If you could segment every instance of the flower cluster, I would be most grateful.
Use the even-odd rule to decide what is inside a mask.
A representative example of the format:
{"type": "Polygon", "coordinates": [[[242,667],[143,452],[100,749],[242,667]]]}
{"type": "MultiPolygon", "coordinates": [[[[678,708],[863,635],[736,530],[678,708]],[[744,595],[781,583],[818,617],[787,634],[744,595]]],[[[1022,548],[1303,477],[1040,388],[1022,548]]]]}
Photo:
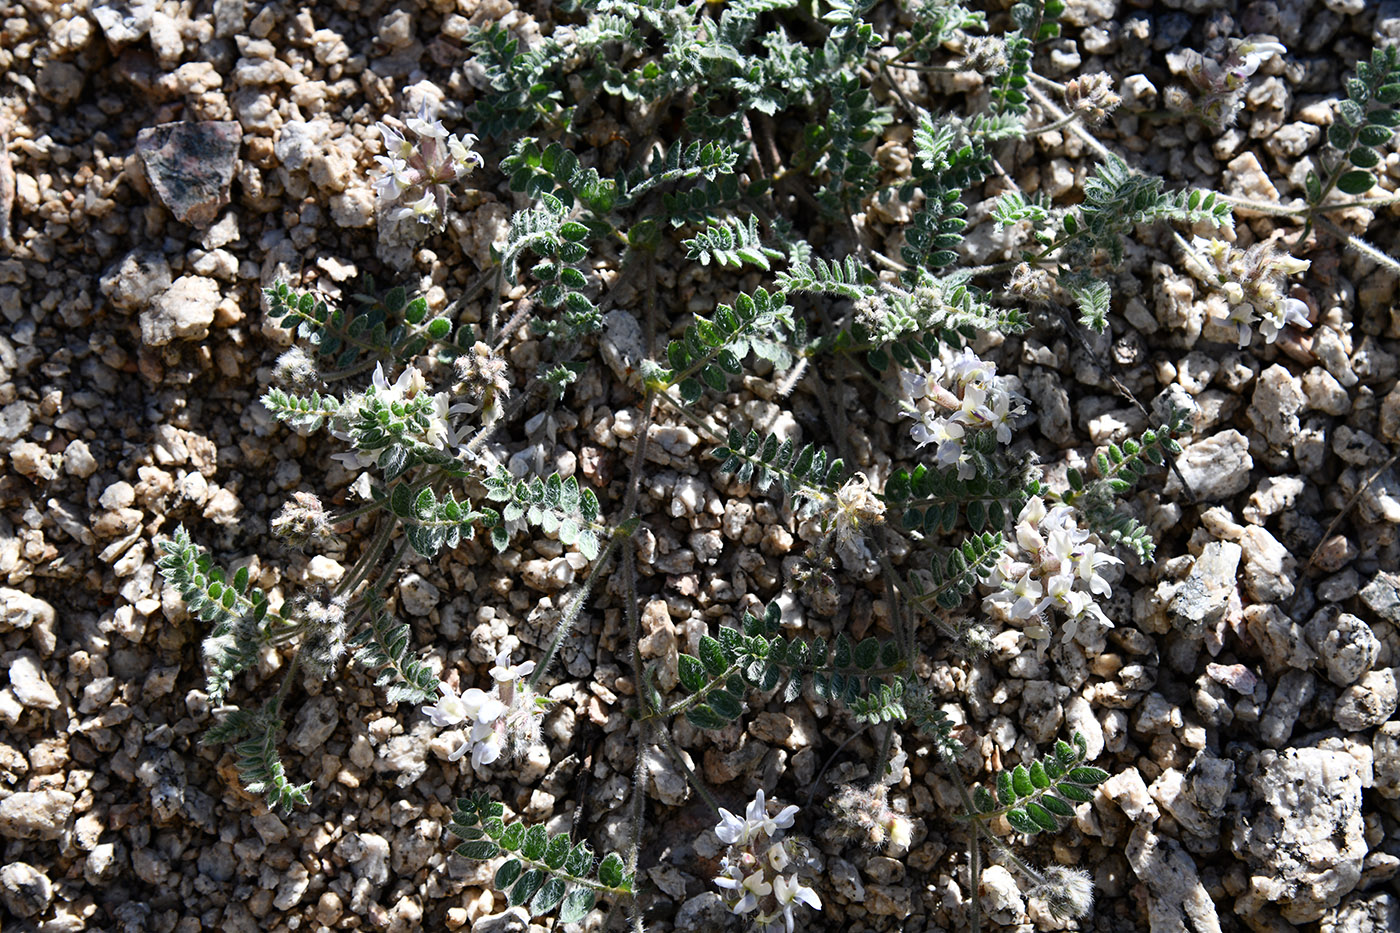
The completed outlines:
{"type": "Polygon", "coordinates": [[[359,449],[331,456],[350,470],[362,469],[376,462],[380,453],[388,444],[387,433],[384,443],[376,445],[356,436],[356,427],[365,413],[371,414],[376,424],[384,424],[401,419],[407,427],[398,439],[417,442],[439,450],[447,450],[457,439],[449,423],[449,402],[447,393],[427,394],[425,379],[415,367],[406,367],[393,384],[388,383],[381,364],[376,365],[370,386],[364,394],[347,400],[341,407],[332,423],[331,433],[340,439],[354,444],[359,449]]]}
{"type": "MultiPolygon", "coordinates": [[[[1019,514],[1015,532],[1021,561],[1005,554],[994,569],[989,581],[1001,589],[987,598],[990,605],[1000,608],[1011,618],[1031,622],[1049,608],[1059,609],[1069,619],[1063,633],[1066,638],[1073,637],[1078,621],[1089,615],[1110,628],[1111,623],[1096,603],[1095,596],[1111,596],[1111,586],[1099,571],[1103,566],[1122,563],[1120,559],[1101,550],[1092,534],[1077,527],[1070,506],[1058,505],[1048,510],[1039,496],[1030,499],[1019,514]]],[[[1044,627],[1027,625],[1026,632],[1034,637],[1048,638],[1044,627]]]]}
{"type": "Polygon", "coordinates": [[[843,546],[853,545],[862,539],[864,528],[883,523],[885,510],[884,502],[871,490],[868,477],[863,473],[856,473],[836,493],[832,521],[832,528],[838,545],[843,546]]]}
{"type": "Polygon", "coordinates": [[[906,412],[917,419],[910,432],[919,447],[936,443],[935,461],[942,468],[957,467],[959,479],[971,479],[978,473],[968,444],[972,434],[985,429],[994,431],[998,443],[1007,444],[1011,439],[1011,420],[1025,410],[1004,379],[996,375],[995,365],[979,358],[968,348],[953,353],[945,348],[939,359],[932,362],[927,373],[903,373],[903,388],[912,401],[906,412]]]}
{"type": "Polygon", "coordinates": [[[888,803],[888,787],[882,783],[865,787],[849,784],[841,786],[827,805],[847,835],[873,847],[879,848],[886,845],[907,850],[912,840],[914,825],[908,816],[891,808],[888,803]]]}
{"type": "Polygon", "coordinates": [[[471,687],[459,695],[447,683],[439,683],[441,698],[435,705],[425,706],[423,710],[435,726],[442,728],[470,723],[468,735],[449,755],[449,760],[457,761],[470,750],[473,767],[479,768],[497,761],[507,750],[516,754],[538,739],[541,702],[520,681],[534,671],[535,663],[529,660],[516,665],[509,664],[509,652],[502,652],[489,673],[496,685],[491,692],[471,687]]]}
{"type": "Polygon", "coordinates": [[[1286,54],[1286,48],[1277,42],[1251,37],[1244,40],[1232,40],[1232,49],[1224,61],[1216,61],[1190,49],[1180,52],[1173,67],[1183,72],[1194,87],[1194,93],[1176,86],[1168,88],[1166,102],[1171,109],[1192,114],[1219,130],[1233,124],[1242,106],[1248,78],[1256,72],[1262,63],[1277,55],[1286,54]]]}
{"type": "Polygon", "coordinates": [[[721,807],[721,821],[715,828],[716,836],[730,847],[721,863],[721,873],[715,880],[730,911],[738,915],[752,914],[760,929],[782,920],[788,933],[795,929],[794,909],[800,902],[820,911],[822,903],[814,889],[803,884],[793,866],[803,856],[803,848],[796,840],[778,838],[780,831],[791,827],[798,808],[790,805],[774,815],[769,815],[763,791],[759,789],[742,818],[721,807]]]}
{"type": "Polygon", "coordinates": [[[1217,290],[1208,300],[1212,316],[1238,329],[1238,347],[1248,346],[1252,336],[1252,326],[1257,323],[1266,341],[1272,344],[1285,326],[1292,324],[1304,329],[1310,326],[1306,303],[1283,295],[1284,277],[1307,270],[1311,263],[1279,252],[1270,244],[1258,243],[1242,251],[1221,240],[1197,237],[1191,243],[1198,274],[1217,290]]]}
{"type": "Polygon", "coordinates": [[[483,164],[482,157],[471,149],[478,139],[472,135],[449,135],[439,120],[432,120],[424,103],[416,116],[409,117],[404,121],[411,140],[384,122],[376,124],[387,147],[387,155],[374,157],[383,170],[375,182],[387,227],[408,239],[416,239],[427,233],[440,231],[445,225],[450,186],[483,164]]]}

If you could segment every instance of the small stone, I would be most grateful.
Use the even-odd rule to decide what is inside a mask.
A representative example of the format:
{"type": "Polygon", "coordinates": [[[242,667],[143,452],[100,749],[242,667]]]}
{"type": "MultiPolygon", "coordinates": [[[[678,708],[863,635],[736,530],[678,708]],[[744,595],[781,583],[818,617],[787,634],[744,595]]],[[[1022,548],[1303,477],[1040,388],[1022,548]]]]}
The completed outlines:
{"type": "Polygon", "coordinates": [[[1303,708],[1313,701],[1316,691],[1316,679],[1310,671],[1290,669],[1284,671],[1274,685],[1274,689],[1267,706],[1259,720],[1259,731],[1262,742],[1271,748],[1281,748],[1289,739],[1303,708]]]}
{"type": "Polygon", "coordinates": [[[1125,853],[1129,864],[1146,888],[1146,905],[1149,922],[1153,930],[1194,930],[1203,933],[1219,933],[1221,928],[1214,904],[1208,891],[1202,883],[1195,863],[1177,840],[1155,834],[1147,824],[1138,824],[1128,841],[1125,853]]]}
{"type": "Polygon", "coordinates": [[[198,228],[208,228],[230,200],[230,187],[237,165],[237,158],[243,131],[239,123],[231,121],[171,122],[143,129],[138,134],[136,148],[156,193],[177,219],[198,228]]]}
{"type": "Polygon", "coordinates": [[[619,380],[625,384],[632,381],[639,365],[647,356],[644,337],[641,326],[634,315],[622,310],[613,310],[604,316],[604,332],[599,344],[605,362],[619,380]]]}
{"type": "Polygon", "coordinates": [[[1231,542],[1216,542],[1207,543],[1197,558],[1187,579],[1172,597],[1167,606],[1168,617],[1176,628],[1192,638],[1202,638],[1207,631],[1214,630],[1228,609],[1232,598],[1237,599],[1235,585],[1236,574],[1242,552],[1241,546],[1231,542]]]}
{"type": "Polygon", "coordinates": [[[1304,405],[1305,397],[1298,380],[1281,365],[1273,365],[1261,373],[1257,380],[1248,414],[1255,427],[1264,437],[1273,450],[1284,450],[1290,448],[1299,430],[1298,413],[1304,405]]]}
{"type": "Polygon", "coordinates": [[[996,923],[1004,926],[1016,924],[1024,919],[1025,905],[1018,883],[1009,870],[1002,866],[993,864],[986,867],[981,874],[982,905],[988,918],[996,923]]]}
{"type": "Polygon", "coordinates": [[[51,629],[55,622],[55,609],[47,602],[22,591],[0,586],[0,632],[29,629],[36,626],[45,629],[51,629]]]}
{"type": "Polygon", "coordinates": [[[1285,546],[1279,542],[1263,526],[1251,525],[1246,529],[1241,541],[1244,560],[1243,580],[1245,591],[1255,602],[1266,603],[1278,602],[1289,598],[1295,593],[1292,579],[1295,575],[1297,562],[1285,546]]]}
{"type": "MultiPolygon", "coordinates": [[[[705,891],[683,902],[677,912],[674,929],[679,930],[719,930],[724,928],[730,913],[717,892],[705,891]]],[[[474,925],[471,933],[496,933],[474,925]]]]}
{"type": "Polygon", "coordinates": [[[440,589],[415,573],[409,573],[401,580],[399,591],[399,601],[403,609],[411,615],[421,617],[427,616],[439,605],[441,598],[440,589]]]}
{"type": "Polygon", "coordinates": [[[1297,476],[1276,476],[1263,479],[1243,510],[1242,514],[1245,521],[1252,524],[1261,525],[1270,517],[1292,507],[1305,488],[1304,478],[1297,476]]]}
{"type": "Polygon", "coordinates": [[[86,75],[79,68],[69,62],[58,60],[49,60],[39,70],[36,82],[40,95],[59,106],[68,106],[82,93],[86,75]]]}
{"type": "Polygon", "coordinates": [[[1321,657],[1330,681],[1340,687],[1350,686],[1375,665],[1380,655],[1381,645],[1369,625],[1354,615],[1338,611],[1333,607],[1325,607],[1316,613],[1305,628],[1305,635],[1321,657]]]}
{"type": "Polygon", "coordinates": [[[292,121],[283,125],[277,135],[274,147],[274,152],[281,166],[289,171],[305,171],[314,157],[322,151],[330,134],[330,124],[328,120],[292,121]]]}
{"type": "MultiPolygon", "coordinates": [[[[1243,491],[1249,487],[1253,461],[1249,454],[1247,438],[1237,430],[1231,429],[1216,434],[1185,447],[1177,462],[1178,467],[1198,498],[1203,501],[1223,499],[1243,491]]],[[[1165,488],[1166,494],[1180,493],[1183,487],[1173,471],[1169,476],[1165,488]]]]}
{"type": "Polygon", "coordinates": [[[1363,603],[1374,613],[1382,619],[1396,625],[1400,625],[1400,575],[1381,571],[1361,590],[1360,597],[1363,603]]]}
{"type": "Polygon", "coordinates": [[[47,840],[53,840],[59,837],[72,813],[76,798],[72,793],[50,789],[33,792],[17,792],[0,801],[0,835],[15,839],[37,838],[47,840]]]}
{"type": "Polygon", "coordinates": [[[1374,776],[1374,786],[1380,795],[1389,799],[1400,799],[1400,721],[1392,721],[1383,724],[1377,729],[1372,741],[1374,776]]]}
{"type": "Polygon", "coordinates": [[[291,747],[304,754],[309,754],[322,747],[334,732],[339,722],[338,704],[334,698],[323,694],[311,698],[302,705],[297,714],[296,725],[288,739],[288,743],[291,747]]]}
{"type": "Polygon", "coordinates": [[[99,465],[93,456],[87,443],[81,439],[73,439],[64,450],[62,459],[65,472],[72,476],[85,479],[97,471],[99,465]]]}
{"type": "Polygon", "coordinates": [[[15,861],[0,867],[0,897],[11,913],[20,918],[32,918],[42,913],[51,905],[53,892],[50,880],[40,869],[21,861],[15,861]]]}
{"type": "Polygon", "coordinates": [[[174,281],[170,287],[152,302],[149,308],[141,312],[140,323],[143,342],[149,346],[164,346],[176,339],[202,339],[207,336],[209,325],[213,323],[216,310],[222,300],[218,283],[207,277],[184,275],[174,281]]]}
{"type": "Polygon", "coordinates": [[[1315,366],[1303,375],[1302,388],[1307,407],[1335,416],[1345,415],[1351,408],[1351,399],[1345,388],[1325,369],[1315,366]]]}
{"type": "Polygon", "coordinates": [[[375,214],[375,203],[373,190],[365,187],[352,187],[330,197],[331,220],[336,226],[344,228],[361,228],[373,225],[375,214]]]}
{"type": "Polygon", "coordinates": [[[156,0],[99,0],[93,6],[91,11],[111,45],[121,45],[137,41],[150,30],[156,7],[156,0]]]}
{"type": "Polygon", "coordinates": [[[13,401],[0,410],[0,442],[7,442],[11,443],[17,440],[29,431],[32,425],[33,413],[30,403],[23,401],[13,401]]]}
{"type": "Polygon", "coordinates": [[[1099,786],[1104,795],[1118,804],[1128,818],[1136,822],[1145,821],[1153,824],[1160,816],[1160,811],[1153,800],[1139,771],[1135,768],[1126,768],[1099,786]]]}
{"type": "Polygon", "coordinates": [[[1385,668],[1366,673],[1359,681],[1342,692],[1334,708],[1333,717],[1339,727],[1348,732],[1356,732],[1387,721],[1395,713],[1397,706],[1397,685],[1394,669],[1385,668]]]}
{"type": "Polygon", "coordinates": [[[129,312],[137,312],[145,309],[152,300],[170,287],[172,280],[171,268],[164,254],[150,250],[138,249],[130,252],[104,273],[99,281],[100,290],[116,308],[129,312]]]}
{"type": "MultiPolygon", "coordinates": [[[[529,927],[529,915],[523,907],[513,907],[503,913],[479,918],[472,924],[471,933],[524,933],[529,927]]],[[[720,908],[724,907],[714,892],[706,892],[713,895],[720,908]]]]}
{"type": "Polygon", "coordinates": [[[1285,920],[1295,925],[1315,921],[1358,885],[1367,848],[1362,811],[1362,777],[1355,758],[1346,752],[1309,747],[1260,752],[1244,778],[1251,790],[1246,809],[1250,818],[1234,821],[1231,845],[1236,857],[1247,862],[1252,876],[1247,891],[1236,899],[1233,910],[1241,916],[1251,916],[1268,904],[1277,908],[1285,920]]]}
{"type": "Polygon", "coordinates": [[[14,695],[23,706],[36,709],[57,709],[61,704],[55,691],[45,678],[42,667],[37,655],[31,651],[23,651],[12,661],[9,672],[9,681],[14,695]]]}
{"type": "MultiPolygon", "coordinates": [[[[688,782],[685,776],[666,753],[657,746],[649,745],[645,753],[645,764],[649,781],[649,787],[655,794],[657,799],[669,806],[679,806],[685,803],[690,793],[688,782]]],[[[686,755],[685,751],[678,749],[679,754],[686,755]]]]}
{"type": "Polygon", "coordinates": [[[1227,164],[1224,179],[1225,193],[1271,204],[1279,202],[1279,194],[1253,152],[1246,150],[1227,164]]]}

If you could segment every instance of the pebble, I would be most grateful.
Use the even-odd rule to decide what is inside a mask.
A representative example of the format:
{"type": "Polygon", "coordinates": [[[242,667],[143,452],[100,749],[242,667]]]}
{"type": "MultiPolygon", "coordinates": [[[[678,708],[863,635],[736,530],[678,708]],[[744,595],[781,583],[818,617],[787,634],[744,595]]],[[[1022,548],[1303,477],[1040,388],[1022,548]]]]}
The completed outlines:
{"type": "Polygon", "coordinates": [[[1133,871],[1146,888],[1147,914],[1153,930],[1194,930],[1200,933],[1220,933],[1221,928],[1213,900],[1201,881],[1196,864],[1177,840],[1156,834],[1147,824],[1140,823],[1134,828],[1124,853],[1133,871]]]}
{"type": "Polygon", "coordinates": [[[647,356],[643,331],[635,316],[624,310],[613,310],[604,315],[604,333],[598,342],[604,361],[619,381],[625,384],[630,383],[639,365],[647,356]]]}
{"type": "Polygon", "coordinates": [[[989,919],[1003,926],[1015,924],[1023,920],[1025,912],[1025,903],[1016,879],[1009,870],[1000,865],[993,864],[986,866],[981,875],[982,904],[986,915],[989,919]]]}
{"type": "Polygon", "coordinates": [[[1305,397],[1299,381],[1280,365],[1272,365],[1259,375],[1248,411],[1249,416],[1256,429],[1260,431],[1271,448],[1280,451],[1290,448],[1299,430],[1298,412],[1303,408],[1305,397]]]}
{"type": "Polygon", "coordinates": [[[142,311],[150,301],[170,287],[173,280],[169,263],[162,253],[141,249],[136,249],[126,254],[103,274],[99,281],[99,289],[115,307],[128,312],[142,311]]]}
{"type": "Polygon", "coordinates": [[[238,151],[242,141],[242,127],[231,120],[169,123],[143,129],[138,133],[136,150],[144,165],[152,188],[177,219],[201,229],[211,226],[220,210],[230,202],[230,187],[237,164],[238,151]]]}
{"type": "Polygon", "coordinates": [[[117,46],[137,41],[150,30],[156,8],[156,0],[99,0],[93,6],[91,12],[111,44],[117,46]]]}
{"type": "Polygon", "coordinates": [[[1380,618],[1395,625],[1400,625],[1400,574],[1381,571],[1361,590],[1360,597],[1363,603],[1380,618]]]}
{"type": "Polygon", "coordinates": [[[1390,799],[1400,799],[1400,721],[1392,721],[1383,724],[1376,730],[1372,741],[1374,776],[1374,787],[1381,796],[1390,799]]]}
{"type": "Polygon", "coordinates": [[[1233,542],[1209,542],[1194,563],[1187,579],[1176,591],[1167,604],[1167,615],[1174,626],[1189,637],[1198,638],[1215,629],[1229,607],[1232,599],[1238,602],[1235,585],[1236,575],[1242,552],[1241,546],[1233,542]]]}
{"type": "Polygon", "coordinates": [[[1287,548],[1261,525],[1250,525],[1245,531],[1241,540],[1244,563],[1243,582],[1245,591],[1255,602],[1266,603],[1279,602],[1292,596],[1295,588],[1292,580],[1296,573],[1297,562],[1287,548]]]}
{"type": "Polygon", "coordinates": [[[1295,925],[1315,921],[1358,884],[1367,847],[1362,816],[1362,777],[1356,758],[1346,752],[1305,747],[1261,752],[1243,777],[1249,788],[1248,819],[1234,822],[1230,845],[1236,857],[1247,862],[1251,876],[1248,890],[1235,900],[1235,911],[1246,918],[1272,904],[1286,921],[1295,925]]]}
{"type": "Polygon", "coordinates": [[[1100,785],[1100,793],[1117,804],[1131,821],[1153,823],[1160,817],[1160,811],[1150,795],[1146,784],[1137,768],[1129,767],[1119,772],[1100,785]]]}
{"type": "Polygon", "coordinates": [[[1366,673],[1355,683],[1341,693],[1333,710],[1333,717],[1339,727],[1348,732],[1357,732],[1389,720],[1397,709],[1397,684],[1394,668],[1384,668],[1366,673]]]}
{"type": "Polygon", "coordinates": [[[15,839],[36,838],[46,840],[58,839],[74,809],[76,798],[72,793],[60,790],[46,789],[32,792],[18,792],[0,800],[0,835],[15,839]]]}
{"type": "Polygon", "coordinates": [[[16,699],[23,705],[30,708],[52,710],[60,707],[60,701],[53,687],[48,683],[37,655],[31,651],[21,651],[11,663],[9,671],[9,683],[16,699]]]}
{"type": "Polygon", "coordinates": [[[1336,416],[1344,415],[1351,410],[1351,398],[1349,394],[1330,372],[1320,367],[1314,367],[1302,376],[1302,389],[1306,403],[1306,407],[1336,416]]]}
{"type": "MultiPolygon", "coordinates": [[[[529,915],[523,907],[512,907],[503,913],[479,918],[472,924],[471,933],[524,933],[529,927],[529,915]]],[[[719,917],[728,912],[715,892],[705,892],[712,897],[722,912],[719,917]]],[[[697,910],[697,919],[701,912],[697,910]]],[[[693,900],[700,900],[704,895],[693,900]]]]}
{"type": "Polygon", "coordinates": [[[47,910],[53,898],[52,884],[46,874],[38,868],[23,861],[13,861],[0,868],[0,897],[9,911],[17,917],[24,919],[37,916],[47,910]]]}
{"type": "Polygon", "coordinates": [[[309,699],[301,705],[297,712],[295,726],[288,739],[288,744],[303,754],[309,754],[321,748],[334,732],[339,723],[338,701],[334,698],[323,694],[309,699]]]}
{"type": "Polygon", "coordinates": [[[212,279],[200,276],[185,275],[178,278],[140,314],[140,324],[143,343],[149,346],[164,346],[177,339],[201,340],[208,335],[209,325],[213,323],[216,309],[222,300],[218,283],[212,279]]]}
{"type": "Polygon", "coordinates": [[[409,573],[404,576],[400,583],[399,594],[399,602],[404,611],[413,616],[422,617],[428,616],[440,604],[441,596],[439,588],[416,573],[409,573]]]}
{"type": "Polygon", "coordinates": [[[65,472],[72,476],[84,479],[94,474],[100,466],[92,454],[89,445],[79,437],[71,440],[63,452],[62,459],[65,472]]]}
{"type": "Polygon", "coordinates": [[[1280,748],[1288,741],[1303,709],[1312,702],[1316,692],[1316,679],[1312,673],[1305,670],[1290,669],[1284,671],[1274,685],[1272,696],[1259,721],[1260,740],[1269,747],[1280,748]]]}
{"type": "MultiPolygon", "coordinates": [[[[1253,465],[1247,438],[1237,430],[1231,429],[1216,434],[1185,447],[1177,462],[1178,467],[1199,500],[1208,501],[1224,499],[1244,491],[1250,485],[1250,475],[1253,465]]],[[[1163,492],[1168,495],[1180,492],[1182,488],[1175,472],[1170,472],[1163,492]]]]}
{"type": "Polygon", "coordinates": [[[1318,653],[1327,672],[1328,680],[1340,687],[1349,686],[1374,667],[1380,655],[1381,645],[1369,625],[1357,617],[1330,606],[1316,612],[1305,628],[1305,636],[1318,653]]]}
{"type": "Polygon", "coordinates": [[[6,587],[0,587],[0,632],[29,629],[33,627],[44,629],[52,629],[55,623],[55,610],[49,603],[22,591],[6,587]]]}

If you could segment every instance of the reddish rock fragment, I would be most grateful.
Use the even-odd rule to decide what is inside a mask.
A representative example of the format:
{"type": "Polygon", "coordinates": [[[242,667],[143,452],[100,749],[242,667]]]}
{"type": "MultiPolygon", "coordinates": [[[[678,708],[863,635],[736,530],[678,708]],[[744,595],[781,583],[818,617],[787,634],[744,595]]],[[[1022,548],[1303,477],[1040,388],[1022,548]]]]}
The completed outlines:
{"type": "Polygon", "coordinates": [[[235,121],[205,121],[169,123],[143,129],[138,135],[137,148],[152,187],[177,219],[198,228],[207,228],[212,224],[221,208],[230,202],[230,185],[235,172],[242,128],[235,121]]]}

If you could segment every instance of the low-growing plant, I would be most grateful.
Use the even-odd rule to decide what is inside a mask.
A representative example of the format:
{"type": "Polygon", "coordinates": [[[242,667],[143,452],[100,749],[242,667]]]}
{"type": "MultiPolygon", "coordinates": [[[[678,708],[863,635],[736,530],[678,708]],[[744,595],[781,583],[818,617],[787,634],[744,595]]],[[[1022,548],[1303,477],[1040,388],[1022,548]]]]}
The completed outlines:
{"type": "MultiPolygon", "coordinates": [[[[632,668],[635,772],[627,850],[596,857],[587,840],[509,819],[504,804],[478,792],[458,799],[452,825],[460,857],[501,861],[493,881],[509,903],[577,922],[603,898],[642,925],[639,857],[649,755],[669,757],[713,810],[723,857],[715,885],[732,912],[792,929],[797,911],[822,909],[822,884],[809,869],[808,816],[794,806],[772,811],[761,788],[740,817],[726,809],[675,748],[681,719],[700,732],[728,729],[765,705],[816,701],[836,722],[859,723],[879,737],[866,780],[834,788],[827,808],[849,837],[902,855],[914,840],[915,818],[890,798],[900,748],[931,753],[960,795],[971,891],[986,852],[1014,867],[1056,917],[1082,916],[1092,902],[1088,877],[1074,866],[1037,867],[1010,849],[1009,839],[1058,832],[1109,774],[1089,763],[1081,735],[969,787],[966,728],[921,675],[921,654],[980,655],[999,624],[1018,627],[1036,647],[1114,622],[1103,609],[1124,560],[1151,561],[1155,543],[1127,498],[1140,480],[1168,469],[1190,422],[1180,411],[1135,437],[1107,445],[1055,487],[1015,437],[1031,416],[1019,385],[983,356],[997,341],[1029,331],[1036,316],[1078,306],[1078,326],[1104,332],[1117,308],[1107,270],[1152,223],[1171,225],[1195,274],[1224,296],[1222,317],[1248,343],[1257,320],[1268,340],[1308,319],[1281,290],[1306,264],[1278,252],[1242,253],[1229,244],[1233,200],[1211,191],[1173,189],[1085,135],[1102,157],[1073,203],[1019,191],[997,162],[998,147],[1053,130],[1081,133],[1119,103],[1107,76],[1087,75],[1060,86],[1035,72],[1037,49],[1059,33],[1060,0],[1016,3],[1007,18],[936,0],[901,2],[896,28],[878,28],[868,0],[576,1],[561,7],[571,26],[530,47],[499,23],[473,30],[466,40],[492,89],[470,111],[471,126],[492,147],[485,159],[426,110],[382,134],[389,147],[377,178],[384,235],[417,241],[443,228],[455,185],[478,165],[525,201],[482,275],[486,312],[476,327],[399,286],[381,294],[371,282],[347,303],[280,282],[266,291],[268,316],[298,335],[261,404],[290,430],[334,438],[363,498],[337,512],[299,491],[271,525],[291,546],[316,547],[338,534],[368,537],[335,586],[276,604],[246,569],[219,570],[181,527],[165,543],[160,569],[203,624],[207,691],[220,716],[205,741],[232,744],[243,783],[277,809],[315,803],[279,759],[278,738],[298,678],[326,678],[347,662],[457,736],[449,758],[504,769],[536,741],[561,649],[605,577],[620,595],[632,668]],[[783,589],[812,605],[839,605],[836,579],[861,564],[875,569],[888,611],[888,631],[865,637],[787,627],[777,591],[707,633],[669,669],[642,661],[638,547],[649,528],[641,493],[655,426],[681,424],[703,438],[722,494],[767,496],[809,545],[783,589]],[[561,605],[544,654],[515,664],[503,654],[477,686],[451,687],[419,630],[389,610],[400,568],[478,540],[499,551],[539,537],[577,553],[588,574],[561,605]],[[634,447],[620,495],[510,457],[506,427],[556,407],[591,366],[634,401],[634,447]],[[727,399],[743,378],[780,403],[800,387],[818,403],[830,434],[806,445],[743,421],[727,399]],[[894,465],[885,473],[852,446],[844,381],[867,387],[906,419],[894,465]],[[980,72],[991,93],[982,112],[925,111],[901,89],[908,74],[980,72]],[[683,258],[733,286],[733,296],[698,314],[665,306],[656,286],[658,265],[683,258]],[[608,98],[647,104],[629,158],[582,146],[579,130],[608,98]],[[983,212],[1019,237],[1009,262],[968,264],[969,208],[988,199],[989,178],[1004,192],[983,212]],[[899,258],[882,255],[850,220],[866,204],[909,204],[899,258]],[[264,700],[239,683],[269,649],[293,652],[279,687],[264,700]],[[644,335],[643,357],[603,369],[589,359],[592,346],[630,328],[644,335]],[[885,128],[899,121],[913,127],[905,174],[886,169],[873,153],[885,128]],[[508,349],[526,335],[538,339],[539,370],[513,373],[508,349]],[[631,307],[599,274],[645,283],[631,307]],[[530,296],[507,321],[499,313],[505,293],[530,296]],[[820,222],[829,231],[819,248],[798,232],[820,222]],[[684,121],[666,121],[667,108],[684,103],[684,121]]],[[[1387,48],[1359,67],[1303,207],[1246,205],[1314,223],[1365,190],[1400,99],[1396,52],[1387,48]]],[[[1282,46],[1250,38],[1219,63],[1197,56],[1177,107],[1189,118],[1227,124],[1251,74],[1282,46]]]]}

